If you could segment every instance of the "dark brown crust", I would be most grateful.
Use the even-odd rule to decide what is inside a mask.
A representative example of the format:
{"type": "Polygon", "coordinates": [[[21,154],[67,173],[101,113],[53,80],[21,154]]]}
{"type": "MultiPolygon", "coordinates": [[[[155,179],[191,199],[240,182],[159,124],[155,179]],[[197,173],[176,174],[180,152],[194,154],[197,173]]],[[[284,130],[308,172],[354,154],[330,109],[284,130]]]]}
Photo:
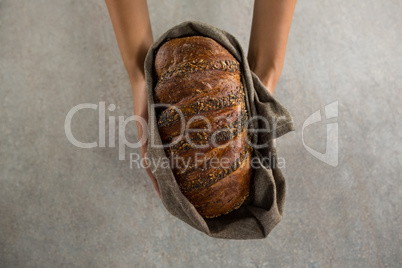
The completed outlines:
{"type": "Polygon", "coordinates": [[[249,194],[250,181],[252,173],[252,170],[249,166],[251,155],[247,154],[248,158],[242,162],[242,165],[223,179],[212,185],[211,187],[200,190],[197,189],[193,191],[184,194],[196,208],[200,214],[207,218],[211,218],[225,214],[226,214],[240,207],[249,194]]]}
{"type": "Polygon", "coordinates": [[[155,68],[158,79],[159,80],[165,72],[176,68],[180,65],[187,63],[194,63],[203,60],[204,62],[227,61],[236,61],[236,59],[224,48],[211,38],[196,36],[188,37],[173,39],[163,44],[158,51],[155,60],[155,68]]]}
{"type": "Polygon", "coordinates": [[[167,80],[162,83],[158,83],[154,89],[156,102],[163,103],[175,103],[196,97],[208,96],[213,94],[217,97],[225,96],[227,94],[238,94],[241,90],[239,83],[240,77],[239,73],[231,73],[221,70],[201,70],[186,76],[175,76],[167,80]],[[174,92],[174,94],[170,93],[174,92]]]}
{"type": "Polygon", "coordinates": [[[164,150],[173,164],[172,169],[178,184],[183,193],[203,217],[215,217],[229,212],[240,207],[249,194],[251,175],[252,171],[250,162],[252,150],[246,143],[247,133],[245,126],[248,116],[245,108],[244,93],[241,81],[240,70],[240,65],[230,53],[215,41],[209,38],[197,36],[169,40],[159,48],[155,58],[155,69],[158,81],[154,91],[155,103],[161,103],[173,105],[180,109],[180,113],[172,107],[166,108],[158,114],[158,126],[163,144],[175,143],[164,150]],[[204,129],[197,132],[183,132],[188,136],[180,136],[182,119],[186,123],[192,119],[189,129],[204,129]],[[225,164],[212,165],[223,159],[226,159],[225,164]],[[197,116],[206,117],[208,124],[197,116]],[[177,165],[176,159],[180,159],[182,165],[177,165]]]}
{"type": "Polygon", "coordinates": [[[163,126],[159,126],[159,131],[161,135],[161,138],[164,143],[176,143],[181,136],[181,140],[186,140],[191,144],[204,144],[208,142],[216,141],[217,142],[226,140],[225,138],[229,133],[233,133],[232,139],[244,127],[247,120],[247,115],[244,104],[237,104],[239,105],[222,108],[218,111],[214,110],[207,111],[202,114],[203,118],[196,118],[197,115],[186,117],[185,115],[183,121],[179,119],[163,126]]]}
{"type": "Polygon", "coordinates": [[[166,72],[162,73],[159,79],[158,83],[163,83],[171,78],[176,77],[189,77],[192,73],[213,70],[218,70],[235,73],[239,71],[240,67],[238,62],[234,60],[216,60],[207,62],[201,59],[197,61],[188,62],[178,65],[173,68],[169,68],[166,72]]]}

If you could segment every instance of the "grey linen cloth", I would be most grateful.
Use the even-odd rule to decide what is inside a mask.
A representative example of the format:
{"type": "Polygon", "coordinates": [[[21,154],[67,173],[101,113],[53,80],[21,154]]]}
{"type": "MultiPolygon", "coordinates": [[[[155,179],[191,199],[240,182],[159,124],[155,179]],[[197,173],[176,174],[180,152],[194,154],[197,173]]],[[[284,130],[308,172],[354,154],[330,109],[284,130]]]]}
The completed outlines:
{"type": "Polygon", "coordinates": [[[172,28],[162,35],[150,48],[145,59],[145,73],[149,113],[148,124],[148,149],[147,156],[150,160],[149,165],[160,187],[162,203],[170,213],[200,231],[212,237],[227,239],[258,239],[265,238],[280,221],[282,217],[285,198],[285,180],[280,169],[276,167],[277,157],[274,140],[290,131],[294,130],[294,126],[290,113],[276,100],[272,96],[254,73],[250,70],[246,56],[238,41],[230,34],[209,24],[196,21],[186,21],[172,28]],[[214,39],[229,51],[240,62],[242,77],[242,81],[246,95],[246,106],[250,118],[257,116],[264,119],[250,121],[248,128],[251,135],[250,139],[253,144],[259,145],[258,150],[254,145],[253,157],[261,160],[254,164],[250,194],[243,205],[238,209],[228,214],[210,219],[203,218],[181,192],[170,167],[160,163],[168,163],[169,161],[164,151],[158,129],[154,103],[153,91],[157,82],[154,67],[154,57],[159,47],[166,41],[171,39],[195,35],[204,36],[214,39]]]}

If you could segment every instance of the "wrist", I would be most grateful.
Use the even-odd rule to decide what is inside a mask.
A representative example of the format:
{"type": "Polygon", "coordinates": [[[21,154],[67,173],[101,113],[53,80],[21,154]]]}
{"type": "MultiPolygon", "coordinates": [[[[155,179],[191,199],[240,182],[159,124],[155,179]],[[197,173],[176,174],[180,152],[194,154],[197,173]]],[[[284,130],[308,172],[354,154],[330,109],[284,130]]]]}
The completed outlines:
{"type": "Polygon", "coordinates": [[[144,72],[139,70],[133,71],[131,71],[127,70],[129,77],[131,85],[133,89],[137,87],[145,85],[145,76],[144,72]]]}
{"type": "Polygon", "coordinates": [[[273,94],[273,93],[278,82],[280,77],[283,65],[281,64],[279,59],[275,58],[269,58],[260,55],[263,53],[257,53],[255,49],[249,51],[248,57],[248,61],[251,69],[257,76],[270,93],[273,94]]]}
{"type": "Polygon", "coordinates": [[[273,68],[269,68],[271,69],[265,69],[264,71],[257,69],[254,72],[260,80],[261,82],[267,89],[271,94],[272,95],[273,94],[277,83],[279,79],[279,77],[273,68]]]}
{"type": "Polygon", "coordinates": [[[138,77],[136,78],[132,77],[130,78],[131,82],[132,92],[134,110],[134,114],[142,117],[147,120],[148,111],[147,100],[147,93],[145,79],[142,77],[138,77]]]}

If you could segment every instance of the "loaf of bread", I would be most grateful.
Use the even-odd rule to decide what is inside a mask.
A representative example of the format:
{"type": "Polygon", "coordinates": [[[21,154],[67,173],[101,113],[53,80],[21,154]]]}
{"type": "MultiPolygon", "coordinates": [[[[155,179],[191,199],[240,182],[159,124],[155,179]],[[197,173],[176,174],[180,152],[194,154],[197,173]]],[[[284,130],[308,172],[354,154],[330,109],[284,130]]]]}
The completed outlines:
{"type": "Polygon", "coordinates": [[[248,117],[244,99],[245,95],[241,81],[241,72],[239,62],[223,47],[211,38],[199,36],[192,36],[168,40],[158,49],[154,63],[157,83],[154,89],[154,97],[155,103],[168,104],[157,111],[158,128],[166,154],[170,161],[172,170],[181,191],[203,217],[210,218],[226,214],[240,207],[249,194],[252,173],[251,160],[252,148],[248,145],[246,124],[248,117]]]}

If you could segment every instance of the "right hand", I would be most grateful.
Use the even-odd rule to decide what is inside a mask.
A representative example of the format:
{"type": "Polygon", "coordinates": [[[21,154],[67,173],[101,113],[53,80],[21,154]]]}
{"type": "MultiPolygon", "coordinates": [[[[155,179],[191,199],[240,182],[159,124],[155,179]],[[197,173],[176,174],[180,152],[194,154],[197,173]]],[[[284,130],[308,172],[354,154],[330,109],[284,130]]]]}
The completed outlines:
{"type": "MultiPolygon", "coordinates": [[[[136,81],[132,81],[133,94],[134,114],[141,117],[148,123],[148,115],[147,94],[145,84],[145,80],[141,79],[136,81]]],[[[147,139],[145,143],[141,147],[141,157],[147,160],[146,156],[147,156],[148,137],[147,132],[147,128],[142,126],[138,121],[136,121],[138,133],[139,140],[141,140],[144,134],[147,139]]],[[[146,160],[145,169],[159,197],[161,198],[161,194],[160,191],[159,186],[155,177],[152,173],[146,160]]]]}

